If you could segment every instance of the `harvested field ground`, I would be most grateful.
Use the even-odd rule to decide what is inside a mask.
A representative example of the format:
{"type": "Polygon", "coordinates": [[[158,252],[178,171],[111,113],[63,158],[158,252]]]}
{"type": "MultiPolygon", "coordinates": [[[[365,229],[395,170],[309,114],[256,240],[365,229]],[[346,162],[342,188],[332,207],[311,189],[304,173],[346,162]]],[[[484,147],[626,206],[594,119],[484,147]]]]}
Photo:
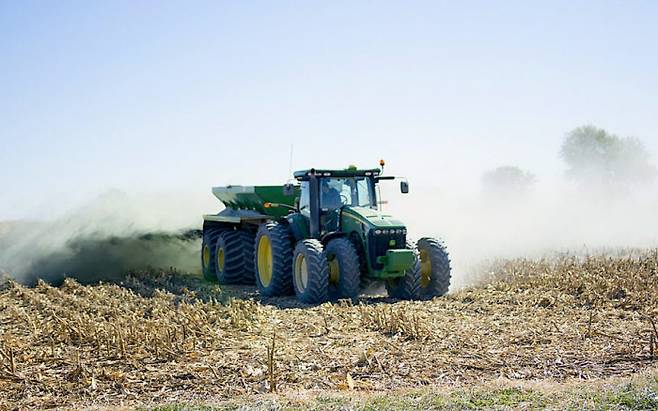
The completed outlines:
{"type": "MultiPolygon", "coordinates": [[[[503,382],[503,398],[533,391],[527,384],[572,384],[587,380],[590,388],[604,380],[621,381],[642,375],[640,398],[635,403],[609,402],[614,406],[644,408],[658,407],[656,394],[658,357],[658,251],[646,251],[623,257],[586,257],[561,256],[550,260],[518,260],[497,262],[482,284],[429,302],[397,302],[381,297],[366,297],[355,305],[346,302],[301,308],[290,298],[259,300],[252,289],[221,288],[175,272],[147,272],[130,274],[122,284],[81,285],[69,279],[57,288],[43,283],[31,288],[8,282],[0,290],[0,408],[158,405],[175,403],[246,404],[329,407],[355,406],[448,407],[465,408],[478,405],[450,399],[463,393],[479,393],[475,388],[503,382]],[[390,400],[390,394],[400,392],[409,393],[409,400],[390,400]],[[315,398],[306,403],[293,399],[296,395],[315,398]],[[269,393],[274,390],[282,395],[279,402],[269,393]],[[448,394],[437,398],[437,390],[448,394]]],[[[546,406],[542,399],[521,397],[521,402],[484,402],[479,406],[546,406]]],[[[612,393],[625,393],[624,389],[612,389],[612,393]]],[[[590,406],[585,401],[572,406],[590,406]]]]}

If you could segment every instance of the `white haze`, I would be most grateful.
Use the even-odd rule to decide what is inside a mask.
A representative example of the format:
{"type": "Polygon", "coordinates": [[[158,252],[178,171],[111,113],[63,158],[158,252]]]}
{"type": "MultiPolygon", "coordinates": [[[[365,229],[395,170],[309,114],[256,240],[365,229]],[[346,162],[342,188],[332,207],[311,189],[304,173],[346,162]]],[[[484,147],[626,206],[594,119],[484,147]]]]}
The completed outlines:
{"type": "Polygon", "coordinates": [[[426,235],[441,237],[447,244],[453,263],[453,290],[470,284],[475,281],[482,263],[498,258],[529,257],[540,257],[556,252],[588,253],[620,248],[650,248],[658,246],[658,196],[655,185],[613,190],[600,187],[585,187],[560,179],[549,181],[539,181],[533,192],[510,198],[493,197],[482,194],[466,194],[418,186],[405,196],[387,189],[387,194],[391,199],[390,212],[403,218],[413,236],[417,238],[426,235]]]}

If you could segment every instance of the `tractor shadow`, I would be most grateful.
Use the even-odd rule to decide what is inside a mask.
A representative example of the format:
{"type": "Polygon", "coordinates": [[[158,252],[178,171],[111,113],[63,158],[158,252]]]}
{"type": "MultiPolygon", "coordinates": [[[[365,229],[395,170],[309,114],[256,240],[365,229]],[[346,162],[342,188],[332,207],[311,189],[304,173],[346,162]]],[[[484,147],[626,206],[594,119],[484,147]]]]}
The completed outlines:
{"type": "MultiPolygon", "coordinates": [[[[221,285],[216,282],[206,280],[199,274],[186,273],[171,269],[167,270],[157,269],[147,269],[143,270],[131,271],[120,278],[107,281],[128,289],[143,297],[150,298],[163,291],[174,295],[177,302],[193,303],[194,301],[227,303],[231,300],[238,300],[253,301],[280,309],[289,309],[308,308],[316,305],[302,303],[293,295],[277,297],[264,297],[260,295],[256,285],[221,285]]],[[[371,305],[385,303],[393,303],[399,301],[387,296],[383,285],[376,284],[366,288],[353,304],[371,305]]],[[[90,285],[97,282],[85,282],[90,285]]],[[[339,304],[341,300],[332,303],[339,304]]]]}
{"type": "MultiPolygon", "coordinates": [[[[225,298],[256,301],[263,305],[267,305],[275,307],[279,309],[286,309],[307,308],[317,306],[312,304],[306,304],[301,302],[293,295],[277,297],[263,297],[259,294],[258,289],[255,285],[223,285],[221,288],[225,298]]],[[[400,301],[387,296],[383,284],[381,289],[366,289],[353,304],[357,305],[361,304],[366,305],[372,305],[386,303],[392,303],[400,301]]],[[[332,302],[338,304],[340,300],[332,302]]]]}

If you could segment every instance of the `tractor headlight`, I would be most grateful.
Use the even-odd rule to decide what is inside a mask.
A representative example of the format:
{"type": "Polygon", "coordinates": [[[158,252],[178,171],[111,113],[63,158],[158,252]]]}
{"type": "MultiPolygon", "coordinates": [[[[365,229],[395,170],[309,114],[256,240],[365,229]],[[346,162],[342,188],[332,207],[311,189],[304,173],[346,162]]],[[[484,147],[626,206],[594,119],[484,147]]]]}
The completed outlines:
{"type": "Polygon", "coordinates": [[[378,235],[382,234],[382,230],[378,229],[373,232],[377,235],[378,235]]]}

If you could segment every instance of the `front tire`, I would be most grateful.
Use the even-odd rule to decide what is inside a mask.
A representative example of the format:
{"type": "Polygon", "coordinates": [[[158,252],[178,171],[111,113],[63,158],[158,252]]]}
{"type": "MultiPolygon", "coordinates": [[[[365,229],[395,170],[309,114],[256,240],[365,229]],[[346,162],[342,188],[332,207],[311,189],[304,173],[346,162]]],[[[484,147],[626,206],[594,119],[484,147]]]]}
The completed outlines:
{"type": "Polygon", "coordinates": [[[394,279],[386,281],[386,287],[391,297],[410,300],[428,300],[438,296],[444,295],[448,292],[450,281],[450,262],[448,254],[442,242],[432,238],[425,237],[420,239],[414,248],[413,244],[407,243],[407,248],[413,250],[416,256],[416,261],[413,267],[406,272],[404,277],[394,279]]]}
{"type": "Polygon", "coordinates": [[[260,294],[265,297],[269,297],[287,295],[291,294],[293,290],[292,283],[292,248],[290,234],[287,227],[281,224],[273,222],[269,222],[261,225],[258,230],[255,240],[254,257],[254,268],[256,281],[260,294]]]}
{"type": "Polygon", "coordinates": [[[293,260],[293,282],[295,293],[299,301],[309,304],[320,304],[328,300],[328,281],[329,277],[327,261],[323,251],[322,244],[317,240],[311,239],[299,241],[295,248],[293,260]]]}
{"type": "Polygon", "coordinates": [[[412,243],[408,241],[405,248],[412,250],[415,256],[413,266],[406,271],[404,276],[387,280],[385,284],[389,296],[393,298],[408,300],[413,300],[420,299],[420,266],[420,260],[417,249],[412,243]]]}
{"type": "Polygon", "coordinates": [[[451,271],[449,255],[444,244],[440,241],[434,238],[424,237],[417,242],[417,248],[419,253],[421,268],[421,285],[422,297],[426,299],[430,299],[437,296],[443,296],[448,292],[451,278],[451,271]]]}
{"type": "Polygon", "coordinates": [[[359,256],[356,249],[351,241],[346,238],[336,238],[328,242],[325,252],[329,271],[329,299],[334,300],[345,298],[355,301],[359,295],[361,275],[359,256]]]}

